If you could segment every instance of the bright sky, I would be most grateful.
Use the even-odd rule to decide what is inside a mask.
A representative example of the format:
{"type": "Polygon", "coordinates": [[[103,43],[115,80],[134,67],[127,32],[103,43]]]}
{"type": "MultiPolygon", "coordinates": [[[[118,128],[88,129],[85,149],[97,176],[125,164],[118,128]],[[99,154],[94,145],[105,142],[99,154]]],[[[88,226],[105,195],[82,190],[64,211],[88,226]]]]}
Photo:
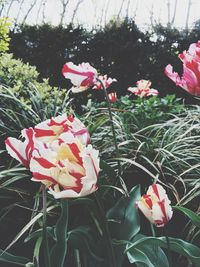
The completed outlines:
{"type": "MultiPolygon", "coordinates": [[[[159,21],[164,25],[167,21],[168,14],[167,9],[167,4],[168,0],[82,0],[74,21],[90,27],[94,25],[103,24],[115,16],[117,16],[123,1],[122,10],[120,16],[122,17],[126,16],[126,11],[128,3],[130,1],[129,12],[129,17],[135,17],[136,23],[138,26],[143,27],[150,23],[150,18],[151,10],[153,10],[153,20],[159,21]],[[102,14],[103,12],[102,21],[100,20],[102,14]]],[[[45,7],[46,22],[49,22],[55,25],[59,24],[62,7],[61,0],[47,0],[47,4],[45,7]]],[[[178,0],[177,5],[177,10],[175,20],[175,26],[180,27],[184,27],[185,25],[186,16],[189,0],[178,0]]],[[[41,0],[37,0],[34,7],[30,13],[26,22],[32,24],[42,22],[42,15],[43,11],[41,6],[40,12],[38,12],[41,0]]],[[[192,0],[192,4],[190,14],[189,25],[193,24],[195,20],[200,19],[200,0],[192,0]]],[[[78,0],[69,0],[69,4],[65,16],[64,22],[67,23],[71,22],[72,15],[78,0]]],[[[35,0],[25,0],[18,20],[22,20],[29,6],[35,0]]],[[[17,17],[20,1],[15,0],[10,12],[9,16],[14,18],[17,17]]],[[[172,18],[175,0],[171,0],[171,6],[170,15],[172,18]]]]}

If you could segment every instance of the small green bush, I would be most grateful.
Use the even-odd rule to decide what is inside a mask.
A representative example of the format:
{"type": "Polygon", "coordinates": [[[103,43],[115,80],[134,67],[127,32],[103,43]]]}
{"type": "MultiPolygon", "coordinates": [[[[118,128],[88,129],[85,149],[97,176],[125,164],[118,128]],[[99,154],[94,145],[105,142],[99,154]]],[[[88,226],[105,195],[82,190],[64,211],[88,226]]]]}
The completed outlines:
{"type": "MultiPolygon", "coordinates": [[[[30,66],[27,62],[27,64],[23,63],[21,60],[17,60],[13,58],[12,54],[4,54],[0,56],[0,83],[5,86],[10,88],[13,93],[19,100],[23,101],[31,106],[33,105],[32,101],[30,98],[30,92],[37,90],[41,94],[41,98],[44,103],[48,105],[57,106],[61,105],[64,99],[66,94],[66,90],[61,90],[56,87],[51,87],[48,82],[48,79],[44,79],[43,82],[39,82],[39,74],[36,69],[36,67],[30,66]]],[[[0,90],[2,92],[4,91],[3,86],[0,90]]]]}
{"type": "MultiPolygon", "coordinates": [[[[0,53],[3,52],[7,51],[9,48],[9,43],[10,39],[9,34],[9,26],[11,26],[11,23],[9,19],[4,17],[2,18],[0,18],[0,53]]],[[[1,5],[1,1],[0,3],[1,5]]]]}

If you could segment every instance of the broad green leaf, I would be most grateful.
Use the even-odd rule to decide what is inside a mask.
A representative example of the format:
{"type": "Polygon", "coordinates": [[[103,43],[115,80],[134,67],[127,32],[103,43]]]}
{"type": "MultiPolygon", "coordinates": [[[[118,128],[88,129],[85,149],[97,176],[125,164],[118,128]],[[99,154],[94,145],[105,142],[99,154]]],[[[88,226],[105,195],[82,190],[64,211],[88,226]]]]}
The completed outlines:
{"type": "Polygon", "coordinates": [[[71,246],[76,249],[78,249],[82,252],[85,253],[89,253],[89,255],[99,261],[100,261],[104,260],[102,259],[97,255],[98,247],[95,240],[95,234],[93,233],[92,232],[89,227],[85,226],[80,226],[67,233],[69,234],[68,235],[68,241],[71,246]]]}
{"type": "MultiPolygon", "coordinates": [[[[169,238],[170,248],[173,251],[190,259],[193,263],[195,267],[199,267],[200,265],[200,248],[194,245],[177,238],[169,238]]],[[[127,253],[134,253],[134,248],[141,250],[144,246],[145,245],[151,247],[156,245],[164,248],[168,248],[167,247],[166,237],[158,237],[160,238],[152,237],[145,237],[135,241],[132,245],[128,245],[126,250],[124,251],[127,253]]]]}
{"type": "Polygon", "coordinates": [[[62,267],[64,266],[64,263],[67,251],[67,236],[68,216],[68,200],[62,199],[61,202],[61,213],[60,217],[57,222],[55,228],[55,234],[56,242],[51,252],[51,266],[62,267]]]}
{"type": "Polygon", "coordinates": [[[140,197],[140,188],[139,186],[135,186],[130,192],[128,197],[122,196],[118,202],[107,212],[107,218],[109,222],[111,235],[114,238],[120,240],[130,240],[138,233],[140,229],[140,225],[138,213],[136,206],[136,202],[140,197]]]}
{"type": "MultiPolygon", "coordinates": [[[[155,244],[151,246],[148,246],[150,245],[144,243],[142,247],[141,245],[140,248],[138,248],[136,247],[131,250],[131,252],[127,252],[128,260],[129,258],[130,263],[137,263],[135,264],[139,267],[169,267],[168,259],[163,251],[159,246],[155,244]]],[[[145,236],[139,234],[133,239],[136,240],[137,240],[145,236]]]]}
{"type": "Polygon", "coordinates": [[[22,266],[26,266],[24,265],[27,264],[30,260],[26,258],[22,257],[19,257],[11,254],[7,252],[5,252],[2,250],[0,250],[0,262],[8,263],[12,263],[16,265],[22,266]]]}
{"type": "Polygon", "coordinates": [[[89,207],[89,208],[96,209],[96,207],[94,201],[92,199],[84,197],[82,197],[80,198],[74,199],[69,202],[69,206],[78,205],[90,206],[89,207]]]}
{"type": "Polygon", "coordinates": [[[184,207],[182,207],[174,206],[173,208],[182,212],[191,220],[194,225],[200,228],[200,216],[197,215],[197,214],[190,210],[184,207]]]}
{"type": "MultiPolygon", "coordinates": [[[[139,186],[135,186],[129,193],[129,197],[125,196],[122,196],[116,204],[107,213],[107,217],[109,224],[109,229],[112,237],[119,240],[130,240],[139,232],[140,228],[139,218],[135,202],[140,198],[140,188],[139,186]]],[[[122,261],[123,263],[124,254],[124,250],[126,246],[125,244],[122,244],[115,246],[115,253],[116,257],[117,267],[121,267],[122,261]]]]}

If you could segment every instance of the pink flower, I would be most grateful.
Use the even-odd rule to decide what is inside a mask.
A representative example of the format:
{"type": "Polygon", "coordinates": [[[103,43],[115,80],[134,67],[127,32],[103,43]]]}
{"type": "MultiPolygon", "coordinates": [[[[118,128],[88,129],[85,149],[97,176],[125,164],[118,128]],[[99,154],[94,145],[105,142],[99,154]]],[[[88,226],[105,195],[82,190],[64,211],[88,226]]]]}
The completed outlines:
{"type": "Polygon", "coordinates": [[[114,92],[108,94],[109,101],[113,103],[117,101],[117,94],[114,92]]]}
{"type": "Polygon", "coordinates": [[[156,89],[152,89],[150,88],[151,84],[152,83],[148,80],[139,80],[141,81],[137,81],[136,85],[138,86],[136,87],[129,87],[128,90],[129,91],[138,96],[141,98],[153,95],[158,95],[158,91],[156,89]]]}
{"type": "Polygon", "coordinates": [[[187,91],[189,93],[196,96],[200,96],[200,41],[196,43],[191,44],[188,51],[185,51],[181,54],[179,54],[179,57],[183,63],[183,74],[181,78],[180,77],[178,73],[174,72],[173,73],[173,68],[170,64],[166,66],[165,70],[165,74],[174,82],[176,83],[176,85],[181,87],[187,91]]]}
{"type": "MultiPolygon", "coordinates": [[[[105,88],[108,88],[112,83],[117,81],[115,78],[113,79],[109,77],[108,79],[107,75],[101,76],[103,75],[99,75],[98,78],[99,79],[101,80],[105,88]]],[[[99,82],[101,81],[96,81],[95,85],[94,85],[93,89],[102,90],[103,88],[101,83],[99,82]]]]}
{"type": "Polygon", "coordinates": [[[90,88],[101,90],[102,88],[103,90],[102,85],[98,79],[100,79],[104,85],[105,88],[109,87],[112,82],[117,81],[116,79],[108,78],[107,75],[102,76],[102,75],[98,76],[97,74],[97,70],[91,66],[90,65],[89,63],[82,63],[77,66],[71,62],[68,62],[63,66],[62,73],[65,77],[65,78],[70,79],[72,84],[75,86],[71,88],[71,89],[73,93],[78,93],[86,90],[90,88]]]}
{"type": "Polygon", "coordinates": [[[172,209],[170,205],[171,201],[169,200],[165,190],[164,189],[161,185],[157,184],[154,184],[149,187],[147,194],[143,195],[141,198],[137,203],[138,207],[149,221],[154,224],[158,227],[162,227],[165,226],[172,217],[173,213],[172,209]]]}
{"type": "Polygon", "coordinates": [[[63,114],[62,116],[58,116],[45,121],[32,128],[22,130],[22,136],[25,140],[23,141],[10,137],[6,139],[5,143],[9,154],[20,162],[32,171],[32,180],[34,181],[41,182],[49,188],[51,194],[56,198],[65,198],[85,196],[94,192],[97,188],[97,179],[100,168],[99,167],[99,152],[93,148],[91,144],[89,144],[89,133],[83,124],[76,118],[63,114]]]}
{"type": "Polygon", "coordinates": [[[72,92],[75,93],[81,92],[86,90],[95,84],[97,73],[96,69],[89,65],[91,64],[87,63],[83,63],[78,65],[78,66],[72,63],[73,62],[69,62],[65,64],[64,65],[62,69],[62,74],[66,77],[64,78],[70,79],[74,87],[72,87],[72,92]]]}
{"type": "Polygon", "coordinates": [[[21,135],[24,141],[19,140],[15,138],[10,137],[6,139],[5,144],[6,144],[6,148],[9,154],[16,159],[26,167],[28,168],[30,160],[31,159],[33,150],[39,146],[47,146],[55,140],[59,138],[59,136],[63,133],[69,132],[73,134],[73,136],[77,138],[81,143],[85,145],[90,142],[90,137],[88,132],[85,126],[81,122],[81,121],[71,115],[68,116],[65,114],[49,119],[37,125],[33,128],[26,129],[22,130],[21,135]]]}

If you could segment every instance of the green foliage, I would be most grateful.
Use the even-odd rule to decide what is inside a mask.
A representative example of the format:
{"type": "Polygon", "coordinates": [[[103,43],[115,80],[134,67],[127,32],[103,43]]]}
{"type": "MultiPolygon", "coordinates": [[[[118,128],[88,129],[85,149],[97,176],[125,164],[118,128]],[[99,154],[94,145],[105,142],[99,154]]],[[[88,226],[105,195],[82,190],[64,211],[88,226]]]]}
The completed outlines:
{"type": "MultiPolygon", "coordinates": [[[[119,240],[123,240],[127,242],[129,242],[140,230],[140,225],[139,218],[135,202],[140,198],[140,190],[139,186],[136,186],[130,191],[129,196],[122,196],[118,201],[107,213],[107,217],[109,224],[110,233],[113,238],[114,239],[119,240]]],[[[124,252],[125,246],[124,244],[120,245],[118,244],[115,248],[115,253],[117,261],[117,266],[121,266],[124,258],[124,252]]]]}
{"type": "MultiPolygon", "coordinates": [[[[143,101],[140,99],[134,101],[125,96],[113,105],[113,115],[117,139],[122,162],[121,161],[122,169],[126,170],[124,174],[126,183],[133,185],[134,181],[146,184],[146,178],[150,182],[152,178],[159,179],[165,183],[169,183],[175,198],[181,203],[185,205],[199,196],[199,182],[200,168],[199,164],[200,158],[199,142],[200,130],[199,111],[198,106],[185,106],[172,96],[168,96],[164,98],[153,97],[143,101]],[[138,175],[144,177],[138,181],[138,175]],[[174,187],[177,188],[174,192],[174,187]]],[[[109,122],[105,108],[101,105],[93,104],[97,108],[92,108],[85,115],[92,130],[92,140],[95,145],[101,148],[101,158],[108,161],[116,169],[116,165],[113,142],[111,142],[111,135],[109,122]]]]}
{"type": "Polygon", "coordinates": [[[55,228],[55,237],[56,243],[52,249],[51,254],[51,259],[50,261],[52,266],[54,266],[63,267],[64,265],[65,258],[67,253],[67,231],[69,215],[68,214],[68,201],[64,199],[63,201],[62,199],[61,208],[62,208],[60,217],[57,222],[55,228]]]}
{"type": "MultiPolygon", "coordinates": [[[[40,95],[40,100],[44,102],[44,104],[54,107],[60,106],[65,98],[66,94],[65,90],[61,90],[55,87],[51,87],[48,82],[48,80],[43,80],[43,82],[38,82],[38,78],[39,74],[36,69],[36,67],[33,67],[28,64],[29,63],[25,64],[20,60],[13,59],[13,56],[10,54],[3,54],[0,58],[0,83],[5,86],[9,87],[12,92],[16,98],[25,103],[30,105],[32,108],[34,104],[33,102],[33,98],[30,97],[31,91],[33,94],[37,90],[40,95]]],[[[4,87],[1,87],[0,92],[5,93],[4,87]]]]}
{"type": "MultiPolygon", "coordinates": [[[[176,114],[181,114],[185,109],[184,105],[181,103],[181,99],[177,99],[175,95],[167,95],[163,98],[155,96],[145,99],[138,97],[134,99],[130,95],[126,95],[119,98],[117,102],[112,103],[112,109],[121,112],[121,116],[127,117],[125,113],[132,112],[134,119],[137,124],[138,129],[151,125],[155,123],[163,122],[171,118],[176,114]]],[[[106,104],[104,101],[99,103],[96,102],[92,103],[92,108],[106,108],[106,104]]],[[[91,104],[89,100],[88,105],[82,107],[86,110],[91,109],[91,104]]]]}
{"type": "Polygon", "coordinates": [[[9,43],[10,39],[9,34],[9,26],[11,26],[11,23],[9,19],[4,17],[3,17],[1,18],[0,19],[0,53],[5,52],[9,49],[9,43]]]}
{"type": "MultiPolygon", "coordinates": [[[[136,267],[169,267],[168,259],[162,249],[156,244],[147,244],[143,243],[143,245],[139,247],[136,246],[132,248],[130,252],[128,250],[127,255],[130,262],[130,263],[134,263],[138,266],[136,267]]],[[[140,234],[139,234],[132,240],[133,244],[135,242],[133,241],[140,240],[145,236],[143,236],[140,234]]]]}
{"type": "MultiPolygon", "coordinates": [[[[136,237],[136,240],[133,240],[133,244],[127,246],[126,252],[128,252],[131,262],[140,261],[146,264],[145,266],[153,266],[157,267],[162,266],[157,260],[157,265],[149,265],[149,263],[148,259],[145,255],[141,255],[143,251],[143,246],[152,246],[157,245],[161,247],[166,248],[168,247],[166,239],[166,237],[158,237],[160,238],[152,237],[144,237],[140,236],[140,238],[136,237]],[[135,252],[136,249],[136,258],[134,253],[135,252]],[[140,255],[137,253],[140,252],[140,255]]],[[[198,247],[179,239],[175,238],[169,238],[169,245],[171,250],[179,254],[187,257],[191,260],[195,267],[198,267],[200,264],[200,250],[198,247]]]]}
{"type": "Polygon", "coordinates": [[[9,263],[10,263],[14,264],[18,266],[25,266],[25,264],[27,264],[29,260],[23,257],[15,256],[9,253],[5,252],[1,250],[0,251],[0,262],[9,263]]]}
{"type": "Polygon", "coordinates": [[[176,206],[173,208],[182,212],[191,220],[193,224],[199,228],[200,228],[200,216],[197,215],[197,214],[190,210],[184,207],[180,207],[176,206]]]}

